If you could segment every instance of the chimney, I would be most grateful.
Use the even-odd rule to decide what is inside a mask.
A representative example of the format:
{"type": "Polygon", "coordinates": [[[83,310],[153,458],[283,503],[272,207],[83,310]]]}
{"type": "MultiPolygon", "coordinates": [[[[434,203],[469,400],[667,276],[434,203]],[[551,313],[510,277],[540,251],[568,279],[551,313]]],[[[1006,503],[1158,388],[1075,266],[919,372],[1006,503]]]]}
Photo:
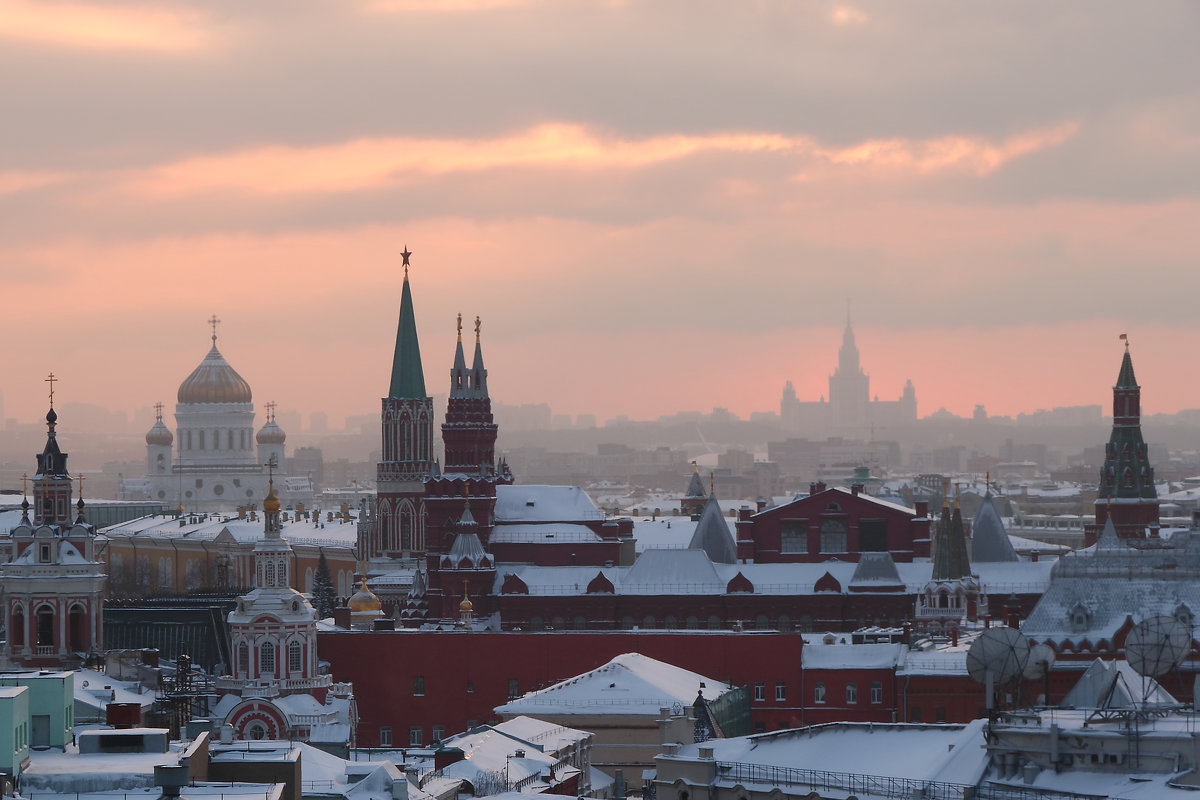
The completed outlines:
{"type": "Polygon", "coordinates": [[[924,500],[918,500],[914,502],[915,509],[915,513],[918,518],[924,518],[928,516],[928,501],[924,500]]]}
{"type": "Polygon", "coordinates": [[[851,486],[851,492],[853,496],[858,496],[863,492],[864,488],[864,483],[853,483],[851,486]]]}
{"type": "Polygon", "coordinates": [[[767,501],[764,497],[759,497],[756,501],[756,512],[760,513],[766,509],[767,505],[767,501]]]}
{"type": "Polygon", "coordinates": [[[810,482],[809,492],[810,496],[817,493],[817,482],[810,482]]]}

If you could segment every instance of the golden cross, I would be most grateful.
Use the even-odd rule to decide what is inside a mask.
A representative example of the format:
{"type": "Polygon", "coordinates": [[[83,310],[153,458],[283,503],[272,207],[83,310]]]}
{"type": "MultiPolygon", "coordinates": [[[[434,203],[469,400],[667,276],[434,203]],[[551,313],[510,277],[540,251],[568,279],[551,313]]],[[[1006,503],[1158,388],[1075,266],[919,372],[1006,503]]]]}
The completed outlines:
{"type": "Polygon", "coordinates": [[[270,401],[265,404],[265,408],[267,413],[267,421],[270,422],[274,421],[274,412],[277,404],[273,401],[270,401]]]}
{"type": "Polygon", "coordinates": [[[206,322],[211,325],[212,329],[212,338],[215,344],[217,336],[217,325],[221,322],[215,314],[206,322]]]}
{"type": "Polygon", "coordinates": [[[273,470],[277,465],[276,459],[273,454],[272,457],[263,465],[268,468],[269,474],[269,480],[273,480],[273,470]]]}
{"type": "Polygon", "coordinates": [[[58,380],[52,371],[44,381],[50,383],[49,399],[51,408],[53,407],[54,387],[54,383],[58,380]]]}
{"type": "Polygon", "coordinates": [[[82,473],[77,474],[77,480],[79,483],[79,497],[82,499],[84,495],[83,490],[83,483],[85,479],[86,479],[82,473]]]}
{"type": "Polygon", "coordinates": [[[164,406],[161,401],[155,404],[154,409],[155,407],[157,421],[162,421],[162,411],[164,406]]]}

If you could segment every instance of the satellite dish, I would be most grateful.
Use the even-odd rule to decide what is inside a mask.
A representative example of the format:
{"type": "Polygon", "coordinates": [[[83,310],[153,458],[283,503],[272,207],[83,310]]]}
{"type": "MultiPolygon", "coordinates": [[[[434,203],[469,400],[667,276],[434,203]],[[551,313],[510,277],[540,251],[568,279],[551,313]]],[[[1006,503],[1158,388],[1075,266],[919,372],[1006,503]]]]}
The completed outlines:
{"type": "Polygon", "coordinates": [[[1022,673],[1023,677],[1032,680],[1040,679],[1046,675],[1055,662],[1055,651],[1050,645],[1042,643],[1033,646],[1030,650],[1029,656],[1022,673]]]}
{"type": "Polygon", "coordinates": [[[986,685],[991,682],[993,686],[999,686],[1010,682],[1022,673],[1029,659],[1030,647],[1028,639],[1016,629],[1004,627],[986,629],[970,646],[966,659],[968,673],[978,683],[986,685]]]}
{"type": "Polygon", "coordinates": [[[1126,660],[1134,671],[1146,677],[1158,677],[1176,669],[1190,652],[1192,644],[1191,632],[1187,626],[1170,616],[1154,616],[1146,619],[1135,625],[1126,638],[1125,647],[1126,660]]]}

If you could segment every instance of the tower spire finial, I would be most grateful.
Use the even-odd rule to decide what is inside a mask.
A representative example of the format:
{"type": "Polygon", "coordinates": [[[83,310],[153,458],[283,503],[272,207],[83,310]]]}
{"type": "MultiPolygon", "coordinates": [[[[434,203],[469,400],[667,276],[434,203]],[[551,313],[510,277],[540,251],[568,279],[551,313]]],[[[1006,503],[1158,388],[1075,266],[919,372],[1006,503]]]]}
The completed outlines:
{"type": "Polygon", "coordinates": [[[52,371],[44,381],[50,383],[49,396],[49,400],[50,408],[53,409],[54,395],[54,383],[59,380],[52,371]]]}
{"type": "Polygon", "coordinates": [[[457,339],[460,344],[462,340],[462,315],[460,311],[457,316],[457,339]]]}
{"type": "Polygon", "coordinates": [[[154,406],[156,413],[156,421],[161,423],[162,419],[162,412],[164,407],[163,403],[159,400],[154,406]]]}
{"type": "Polygon", "coordinates": [[[405,245],[404,249],[401,254],[402,258],[402,264],[405,274],[405,280],[407,280],[410,263],[410,258],[412,254],[405,245]]]}
{"type": "Polygon", "coordinates": [[[475,325],[476,345],[480,344],[481,318],[477,315],[475,319],[475,325]]]}
{"type": "Polygon", "coordinates": [[[217,337],[217,326],[221,321],[214,313],[211,318],[207,321],[212,329],[211,337],[215,348],[217,337]]]}

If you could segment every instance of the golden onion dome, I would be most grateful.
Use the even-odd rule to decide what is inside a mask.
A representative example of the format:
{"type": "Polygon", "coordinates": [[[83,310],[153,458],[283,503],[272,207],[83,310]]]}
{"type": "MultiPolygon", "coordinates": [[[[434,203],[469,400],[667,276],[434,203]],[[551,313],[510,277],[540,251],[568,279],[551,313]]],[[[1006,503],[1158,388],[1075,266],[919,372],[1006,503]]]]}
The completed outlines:
{"type": "Polygon", "coordinates": [[[145,440],[148,445],[153,445],[170,446],[173,442],[173,435],[160,418],[155,423],[145,436],[145,440]]]}
{"type": "Polygon", "coordinates": [[[252,403],[252,393],[249,385],[229,364],[216,347],[216,338],[214,335],[212,347],[205,358],[179,386],[177,397],[179,403],[252,403]]]}
{"type": "Polygon", "coordinates": [[[460,612],[467,612],[473,610],[473,605],[469,598],[465,596],[459,605],[460,612]]]}
{"type": "Polygon", "coordinates": [[[281,502],[275,493],[272,480],[269,485],[269,490],[268,494],[264,500],[263,507],[265,513],[279,513],[281,509],[281,502]]]}
{"type": "Polygon", "coordinates": [[[362,580],[361,587],[348,601],[347,605],[350,610],[355,613],[374,612],[382,612],[382,604],[378,597],[370,591],[366,584],[365,575],[362,580]]]}

